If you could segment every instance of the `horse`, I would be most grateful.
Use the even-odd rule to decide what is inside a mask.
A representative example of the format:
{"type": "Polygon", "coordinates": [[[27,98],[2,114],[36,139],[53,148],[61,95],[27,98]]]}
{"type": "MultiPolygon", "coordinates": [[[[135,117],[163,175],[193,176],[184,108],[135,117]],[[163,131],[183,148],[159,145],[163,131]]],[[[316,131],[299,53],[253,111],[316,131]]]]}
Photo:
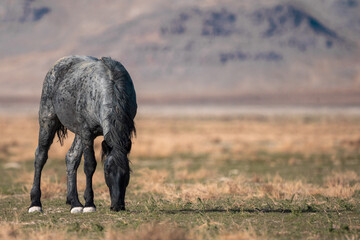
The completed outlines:
{"type": "Polygon", "coordinates": [[[31,204],[27,212],[42,212],[40,181],[42,170],[48,158],[48,151],[57,133],[61,146],[69,130],[76,135],[70,149],[66,155],[67,179],[67,194],[66,203],[71,205],[70,213],[95,212],[94,195],[92,187],[92,177],[95,171],[97,164],[94,153],[94,139],[98,136],[103,135],[102,148],[102,160],[104,167],[105,181],[109,189],[111,204],[110,210],[115,211],[125,210],[125,194],[130,178],[130,169],[128,155],[131,149],[132,137],[136,132],[134,122],[137,111],[136,93],[130,75],[121,63],[108,57],[97,58],[88,56],[68,56],[58,60],[48,72],[43,83],[39,112],[39,137],[35,155],[34,167],[35,167],[33,184],[30,195],[31,204]],[[77,171],[83,154],[84,156],[84,170],[86,177],[86,188],[84,193],[85,207],[79,202],[77,187],[77,171]]]}

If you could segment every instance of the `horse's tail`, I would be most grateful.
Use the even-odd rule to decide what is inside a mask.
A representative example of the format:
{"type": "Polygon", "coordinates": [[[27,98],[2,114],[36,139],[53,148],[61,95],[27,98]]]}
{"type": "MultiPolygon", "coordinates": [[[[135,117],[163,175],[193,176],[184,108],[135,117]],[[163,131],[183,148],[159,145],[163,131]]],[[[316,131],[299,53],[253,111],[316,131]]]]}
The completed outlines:
{"type": "Polygon", "coordinates": [[[104,135],[105,142],[103,145],[103,152],[105,143],[114,151],[115,149],[115,154],[118,154],[117,159],[119,166],[125,170],[130,172],[129,164],[127,156],[131,149],[132,141],[132,135],[136,133],[134,119],[137,107],[134,87],[130,76],[122,64],[107,57],[102,57],[101,60],[111,73],[111,78],[113,89],[112,88],[113,94],[112,109],[111,114],[109,114],[107,118],[109,123],[109,131],[104,135]]]}
{"type": "Polygon", "coordinates": [[[62,124],[61,123],[59,120],[58,123],[56,127],[56,133],[58,137],[60,144],[63,145],[64,141],[64,140],[67,136],[67,128],[62,124]]]}

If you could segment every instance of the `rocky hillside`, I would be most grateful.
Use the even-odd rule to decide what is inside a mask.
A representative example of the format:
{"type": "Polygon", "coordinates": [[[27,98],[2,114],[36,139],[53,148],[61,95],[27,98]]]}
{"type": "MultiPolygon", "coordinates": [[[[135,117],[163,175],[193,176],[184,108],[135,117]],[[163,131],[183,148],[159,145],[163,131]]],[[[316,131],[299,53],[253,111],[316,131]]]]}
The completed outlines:
{"type": "Polygon", "coordinates": [[[73,54],[100,56],[110,56],[123,62],[133,77],[140,101],[145,102],[199,102],[242,103],[311,104],[315,103],[334,104],[360,104],[360,0],[291,1],[261,0],[250,0],[241,2],[234,0],[218,1],[214,0],[178,1],[159,0],[148,2],[141,0],[119,2],[114,0],[101,2],[86,0],[77,1],[9,0],[0,3],[0,77],[0,101],[12,99],[38,99],[41,91],[41,85],[46,72],[57,58],[73,54]]]}

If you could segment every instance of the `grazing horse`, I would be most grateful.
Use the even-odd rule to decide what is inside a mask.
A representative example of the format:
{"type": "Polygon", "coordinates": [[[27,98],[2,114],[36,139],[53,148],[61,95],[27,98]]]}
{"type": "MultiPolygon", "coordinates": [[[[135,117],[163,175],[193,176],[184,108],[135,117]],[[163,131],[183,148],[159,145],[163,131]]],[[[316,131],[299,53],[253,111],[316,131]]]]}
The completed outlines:
{"type": "Polygon", "coordinates": [[[92,186],[92,178],[97,164],[95,159],[93,142],[97,136],[104,135],[104,140],[102,144],[102,158],[104,165],[105,180],[110,192],[111,204],[110,209],[114,211],[125,210],[125,194],[130,178],[130,170],[128,156],[132,144],[131,139],[134,132],[135,134],[134,120],[137,110],[136,95],[131,77],[122,64],[107,57],[97,58],[85,56],[70,56],[59,59],[46,75],[43,86],[39,112],[39,125],[40,125],[38,146],[35,155],[35,169],[33,186],[31,192],[31,205],[28,212],[42,212],[40,183],[42,170],[48,158],[48,151],[56,133],[59,138],[61,145],[66,135],[67,128],[75,134],[75,138],[66,156],[67,178],[67,198],[66,203],[71,205],[71,213],[96,211],[92,186]],[[86,188],[84,193],[85,207],[79,201],[77,189],[77,170],[83,153],[84,155],[84,170],[86,177],[86,188]]]}

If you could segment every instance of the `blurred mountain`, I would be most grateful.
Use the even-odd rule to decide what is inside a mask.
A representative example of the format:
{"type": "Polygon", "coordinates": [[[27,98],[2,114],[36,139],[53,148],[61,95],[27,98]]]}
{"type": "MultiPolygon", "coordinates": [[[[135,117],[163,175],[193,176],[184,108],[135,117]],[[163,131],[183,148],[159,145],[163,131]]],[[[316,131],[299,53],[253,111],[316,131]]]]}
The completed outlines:
{"type": "Polygon", "coordinates": [[[139,100],[144,103],[208,103],[311,104],[360,104],[360,0],[281,1],[277,0],[253,0],[243,1],[231,0],[219,1],[213,0],[181,1],[157,0],[149,2],[141,0],[123,1],[108,0],[104,1],[82,0],[78,1],[12,0],[5,0],[0,3],[0,102],[22,99],[26,101],[39,99],[43,79],[47,71],[58,58],[67,55],[75,55],[110,56],[122,62],[129,71],[135,83],[139,100]]]}

